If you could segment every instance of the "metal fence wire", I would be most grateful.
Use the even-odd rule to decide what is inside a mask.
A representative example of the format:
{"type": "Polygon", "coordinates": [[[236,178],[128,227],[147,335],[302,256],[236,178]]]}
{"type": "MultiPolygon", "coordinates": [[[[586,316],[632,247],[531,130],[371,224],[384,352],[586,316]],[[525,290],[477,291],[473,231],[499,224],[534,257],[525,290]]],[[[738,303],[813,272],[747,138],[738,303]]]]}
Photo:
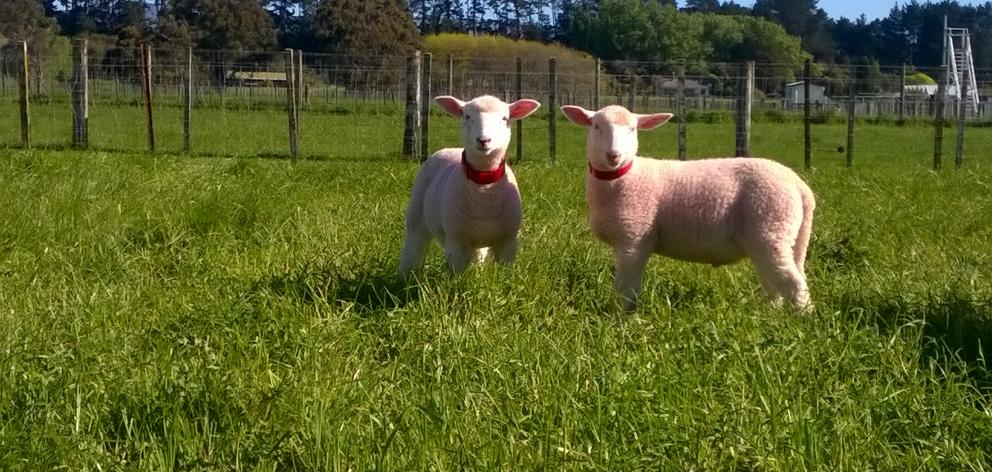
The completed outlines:
{"type": "MultiPolygon", "coordinates": [[[[87,47],[89,148],[138,152],[148,149],[147,116],[155,116],[151,131],[158,138],[157,152],[184,152],[183,114],[188,103],[192,105],[191,152],[207,155],[258,155],[280,157],[288,155],[287,94],[292,77],[297,93],[300,146],[304,158],[368,157],[379,158],[401,155],[404,129],[409,126],[408,57],[396,56],[375,57],[304,53],[301,64],[290,64],[288,51],[191,51],[179,48],[151,49],[150,94],[143,94],[141,48],[87,47]],[[188,86],[192,100],[183,100],[188,86]]],[[[750,122],[782,125],[801,140],[800,124],[843,124],[850,116],[859,123],[931,123],[939,117],[977,127],[992,122],[992,70],[976,70],[980,105],[964,107],[957,97],[966,94],[949,88],[939,91],[942,68],[909,66],[891,67],[811,64],[808,78],[802,66],[756,63],[750,76],[747,64],[602,61],[589,57],[556,61],[553,80],[548,58],[501,59],[421,56],[419,89],[466,99],[487,93],[508,101],[525,96],[547,103],[553,94],[557,105],[573,104],[592,109],[610,104],[620,104],[638,113],[675,112],[683,127],[718,126],[727,138],[714,143],[688,140],[691,157],[738,154],[742,132],[760,142],[761,129],[750,130],[750,122]],[[739,124],[746,115],[748,127],[739,124]]],[[[29,58],[26,72],[21,44],[9,44],[0,51],[0,146],[23,146],[21,116],[23,93],[29,103],[31,146],[62,147],[72,143],[74,120],[72,88],[78,74],[71,48],[59,47],[29,58]]],[[[456,136],[443,121],[433,120],[437,140],[452,140],[456,136]]],[[[554,146],[554,138],[530,131],[528,146],[554,146]]],[[[545,112],[528,127],[547,126],[545,112]]],[[[431,110],[429,97],[420,97],[419,108],[431,110]]],[[[429,129],[417,130],[428,140],[429,129]]]]}

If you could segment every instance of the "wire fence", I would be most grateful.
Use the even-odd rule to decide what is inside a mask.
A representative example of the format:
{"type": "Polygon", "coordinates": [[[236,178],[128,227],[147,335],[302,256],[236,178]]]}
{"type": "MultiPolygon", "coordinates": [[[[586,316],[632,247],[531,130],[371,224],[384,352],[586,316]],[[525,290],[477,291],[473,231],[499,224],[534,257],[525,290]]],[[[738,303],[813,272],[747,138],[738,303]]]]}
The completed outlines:
{"type": "MultiPolygon", "coordinates": [[[[88,147],[108,150],[147,151],[149,115],[155,118],[151,130],[157,139],[156,151],[179,153],[184,151],[183,108],[191,104],[191,152],[199,155],[256,155],[281,157],[289,155],[287,114],[292,106],[286,99],[292,81],[299,85],[299,140],[303,158],[396,157],[403,155],[404,129],[409,127],[409,58],[398,56],[376,57],[303,53],[301,66],[290,63],[288,51],[191,51],[176,48],[150,50],[149,93],[143,94],[141,48],[86,48],[88,147]],[[189,102],[184,99],[187,88],[192,92],[189,102]]],[[[451,94],[466,99],[487,93],[508,101],[520,97],[536,98],[547,106],[573,104],[591,108],[619,103],[639,113],[674,111],[685,127],[716,126],[724,140],[692,140],[696,133],[689,133],[689,157],[732,156],[741,132],[741,119],[763,125],[751,132],[756,145],[783,132],[796,133],[806,123],[843,125],[851,116],[859,125],[929,123],[941,118],[952,124],[961,118],[970,128],[992,124],[992,70],[976,70],[980,105],[962,107],[956,89],[938,87],[942,68],[857,66],[812,64],[808,71],[788,64],[753,64],[753,77],[744,63],[669,63],[595,60],[591,58],[550,63],[548,59],[507,60],[424,56],[415,75],[423,79],[422,94],[451,94]],[[741,114],[747,101],[749,113],[741,114]]],[[[0,146],[64,147],[73,144],[73,86],[80,80],[72,50],[53,50],[25,61],[20,44],[10,44],[0,50],[0,146]],[[22,79],[29,105],[29,143],[24,143],[21,117],[22,79]]],[[[548,125],[548,116],[559,117],[556,109],[543,113],[528,125],[527,152],[541,156],[545,147],[554,148],[555,136],[530,130],[548,125]]],[[[419,131],[434,146],[457,144],[457,131],[447,123],[434,121],[435,136],[430,137],[431,125],[419,131]]],[[[570,133],[567,127],[557,127],[554,134],[570,133]]],[[[427,108],[431,101],[423,99],[419,107],[427,108]]]]}

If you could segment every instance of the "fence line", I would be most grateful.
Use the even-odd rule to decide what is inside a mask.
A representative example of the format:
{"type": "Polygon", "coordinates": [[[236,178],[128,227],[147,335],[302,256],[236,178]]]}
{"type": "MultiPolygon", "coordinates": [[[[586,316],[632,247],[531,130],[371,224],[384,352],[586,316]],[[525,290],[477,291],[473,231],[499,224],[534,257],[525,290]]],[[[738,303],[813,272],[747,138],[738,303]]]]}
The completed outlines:
{"type": "MultiPolygon", "coordinates": [[[[149,150],[156,151],[157,114],[171,115],[170,107],[181,111],[182,152],[193,153],[193,113],[214,110],[231,119],[225,112],[289,113],[289,146],[266,149],[265,154],[298,156],[302,110],[322,115],[405,116],[402,151],[411,158],[424,158],[430,150],[431,98],[433,90],[444,90],[466,99],[486,92],[509,101],[529,96],[548,101],[548,157],[556,160],[558,102],[595,108],[600,104],[623,103],[637,112],[673,111],[678,114],[678,158],[686,158],[688,145],[686,129],[689,123],[735,123],[736,155],[750,156],[751,119],[803,122],[804,164],[814,164],[813,123],[847,122],[847,164],[853,166],[855,123],[860,119],[887,121],[934,121],[934,167],[941,166],[942,136],[947,106],[958,125],[955,153],[956,167],[964,160],[966,125],[992,119],[992,70],[978,70],[983,104],[977,109],[962,107],[954,89],[939,79],[937,86],[907,84],[907,72],[911,70],[939,78],[947,76],[938,68],[878,67],[807,64],[801,69],[783,64],[707,64],[586,60],[541,60],[525,58],[483,60],[447,57],[444,74],[433,74],[431,54],[409,56],[359,57],[296,52],[248,52],[153,49],[149,47],[94,49],[83,40],[72,45],[77,48],[66,63],[58,51],[28,59],[26,44],[0,49],[0,105],[16,92],[20,111],[21,146],[32,146],[31,114],[58,113],[60,103],[70,104],[75,117],[71,143],[84,148],[90,141],[90,106],[100,117],[109,110],[128,116],[127,107],[143,108],[149,150]],[[17,91],[7,86],[9,73],[18,75],[17,91]]],[[[516,158],[523,156],[524,124],[517,123],[516,158]]],[[[356,119],[346,122],[342,131],[370,128],[356,119]]],[[[332,138],[308,133],[315,146],[332,138]]],[[[376,141],[380,154],[394,154],[376,141]]]]}

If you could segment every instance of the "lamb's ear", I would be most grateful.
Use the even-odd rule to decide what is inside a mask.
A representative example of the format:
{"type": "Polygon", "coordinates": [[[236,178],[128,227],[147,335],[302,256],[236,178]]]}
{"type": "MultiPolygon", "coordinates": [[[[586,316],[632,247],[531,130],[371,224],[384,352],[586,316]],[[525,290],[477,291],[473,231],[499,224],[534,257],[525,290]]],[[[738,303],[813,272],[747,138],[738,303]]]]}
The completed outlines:
{"type": "Polygon", "coordinates": [[[541,104],[535,100],[527,99],[521,99],[510,104],[510,113],[509,118],[512,120],[516,120],[525,118],[540,108],[541,104]]]}
{"type": "Polygon", "coordinates": [[[591,126],[591,118],[595,113],[578,106],[567,105],[561,107],[561,111],[565,115],[567,119],[576,124],[582,126],[587,127],[591,126]]]}
{"type": "Polygon", "coordinates": [[[434,100],[444,111],[453,116],[458,117],[463,117],[463,111],[465,104],[467,103],[451,96],[437,96],[434,100]]]}
{"type": "Polygon", "coordinates": [[[659,114],[643,115],[635,115],[637,119],[637,128],[640,130],[651,130],[660,126],[671,119],[675,115],[668,113],[657,113],[659,114]]]}

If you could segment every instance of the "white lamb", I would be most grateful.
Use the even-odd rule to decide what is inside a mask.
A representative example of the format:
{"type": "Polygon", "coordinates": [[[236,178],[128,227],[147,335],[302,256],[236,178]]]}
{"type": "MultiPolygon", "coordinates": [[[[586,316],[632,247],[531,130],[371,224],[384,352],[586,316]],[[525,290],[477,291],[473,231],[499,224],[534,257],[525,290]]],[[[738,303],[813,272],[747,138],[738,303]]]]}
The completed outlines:
{"type": "Polygon", "coordinates": [[[588,174],[586,178],[586,195],[591,231],[600,239],[613,247],[616,267],[615,284],[626,310],[634,308],[641,289],[643,272],[650,255],[654,253],[686,261],[722,266],[750,257],[766,293],[777,305],[783,296],[795,306],[807,310],[812,307],[804,271],[804,265],[815,205],[813,192],[791,169],[770,160],[750,158],[729,158],[689,161],[657,160],[637,156],[638,146],[637,131],[654,129],[670,119],[672,114],[639,115],[619,106],[609,106],[594,112],[575,106],[565,106],[560,109],[571,122],[589,128],[587,140],[588,174]]]}
{"type": "Polygon", "coordinates": [[[406,216],[405,239],[400,257],[399,272],[405,278],[422,266],[432,238],[437,239],[443,249],[451,269],[456,273],[464,270],[472,260],[483,260],[491,247],[497,262],[509,265],[517,254],[517,236],[521,222],[521,200],[514,174],[506,163],[506,153],[511,137],[511,121],[525,118],[541,107],[538,101],[524,99],[508,104],[492,96],[480,96],[467,103],[450,96],[439,96],[434,101],[450,115],[461,118],[461,137],[464,148],[447,148],[436,152],[423,164],[415,180],[406,216]]]}

